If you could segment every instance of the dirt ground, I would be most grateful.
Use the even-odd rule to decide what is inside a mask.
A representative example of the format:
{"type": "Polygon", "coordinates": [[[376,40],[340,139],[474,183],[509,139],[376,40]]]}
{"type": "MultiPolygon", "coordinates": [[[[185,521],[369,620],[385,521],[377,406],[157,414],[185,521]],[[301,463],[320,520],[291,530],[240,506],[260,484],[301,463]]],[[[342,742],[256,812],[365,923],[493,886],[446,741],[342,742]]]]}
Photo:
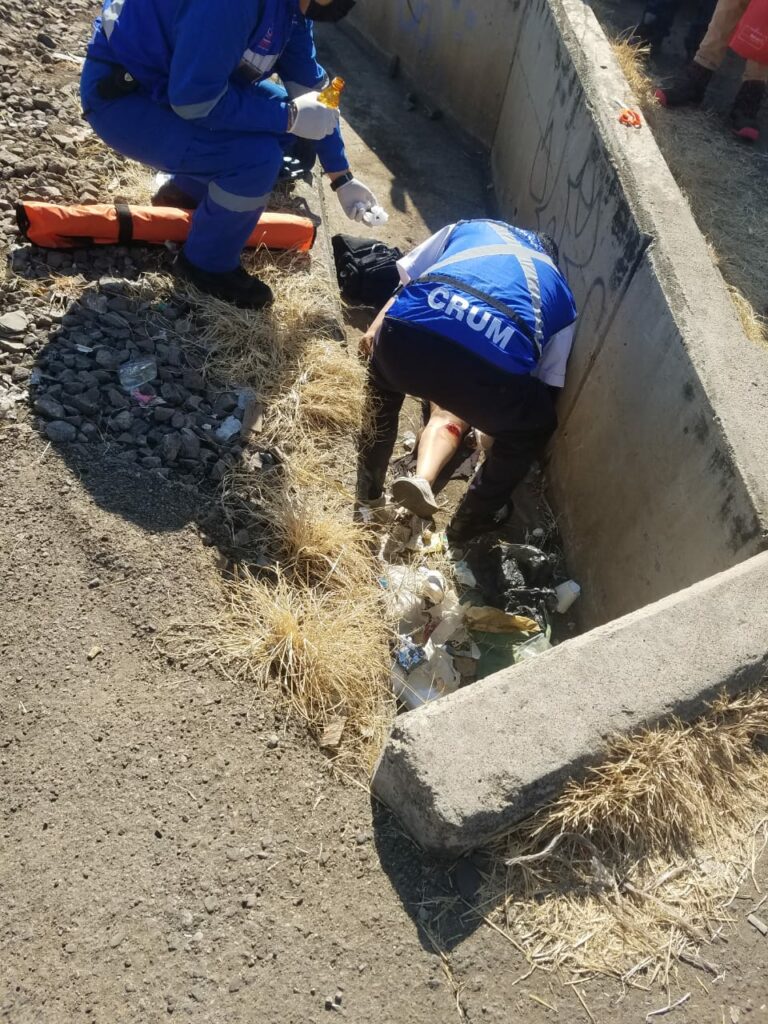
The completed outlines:
{"type": "MultiPolygon", "coordinates": [[[[0,875],[0,1015],[12,1024],[182,1021],[305,1024],[334,1018],[404,1024],[448,1022],[640,1021],[667,1002],[667,993],[623,992],[616,983],[597,981],[582,988],[590,1017],[574,991],[539,973],[517,983],[528,967],[506,939],[468,913],[477,879],[471,863],[446,868],[428,864],[363,787],[334,778],[304,734],[276,716],[268,698],[233,683],[204,663],[169,657],[155,639],[168,623],[206,620],[221,600],[218,551],[208,538],[216,501],[129,465],[93,445],[88,459],[62,461],[22,410],[17,421],[0,421],[0,812],[3,818],[0,875]]],[[[322,33],[326,63],[349,80],[348,135],[353,166],[396,211],[383,236],[405,247],[449,219],[481,213],[487,196],[482,158],[460,147],[448,127],[407,109],[406,92],[342,35],[322,33]]],[[[768,941],[743,920],[754,899],[752,884],[735,904],[738,928],[705,954],[724,971],[718,980],[684,968],[670,997],[692,996],[670,1019],[705,1022],[768,1020],[768,941]]],[[[80,52],[95,4],[72,3],[68,22],[53,24],[43,0],[0,0],[2,67],[14,77],[22,65],[44,75],[22,45],[30,32],[49,31],[62,51],[80,52]]],[[[37,294],[30,279],[11,275],[2,286],[4,306],[37,294]]],[[[24,186],[7,175],[2,183],[6,198],[24,186]]],[[[10,141],[32,146],[19,124],[10,141]]],[[[144,265],[139,251],[131,257],[137,274],[144,265]]],[[[55,151],[45,133],[34,144],[55,151]]],[[[55,66],[73,82],[76,68],[55,66]]],[[[14,117],[3,128],[12,137],[14,117]]]]}
{"type": "MultiPolygon", "coordinates": [[[[745,144],[733,138],[724,120],[741,80],[743,61],[731,52],[709,88],[701,109],[646,110],[659,146],[673,174],[688,200],[700,229],[714,247],[720,268],[727,282],[742,292],[759,316],[768,317],[768,102],[764,102],[761,114],[761,141],[756,145],[745,144]]],[[[647,72],[654,82],[664,82],[686,61],[684,40],[689,11],[684,7],[661,51],[646,60],[647,72]]],[[[645,4],[634,0],[592,0],[591,5],[610,36],[624,38],[641,17],[645,4]]]]}

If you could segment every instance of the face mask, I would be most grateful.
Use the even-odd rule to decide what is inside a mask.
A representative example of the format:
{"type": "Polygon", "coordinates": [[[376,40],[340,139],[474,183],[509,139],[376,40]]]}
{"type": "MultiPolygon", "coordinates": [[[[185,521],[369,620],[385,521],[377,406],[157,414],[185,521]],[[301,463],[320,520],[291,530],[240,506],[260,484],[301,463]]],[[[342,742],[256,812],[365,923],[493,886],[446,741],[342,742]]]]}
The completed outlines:
{"type": "Polygon", "coordinates": [[[328,5],[322,5],[315,0],[311,0],[305,15],[307,19],[319,22],[337,22],[348,15],[355,5],[356,0],[332,0],[328,5]]]}

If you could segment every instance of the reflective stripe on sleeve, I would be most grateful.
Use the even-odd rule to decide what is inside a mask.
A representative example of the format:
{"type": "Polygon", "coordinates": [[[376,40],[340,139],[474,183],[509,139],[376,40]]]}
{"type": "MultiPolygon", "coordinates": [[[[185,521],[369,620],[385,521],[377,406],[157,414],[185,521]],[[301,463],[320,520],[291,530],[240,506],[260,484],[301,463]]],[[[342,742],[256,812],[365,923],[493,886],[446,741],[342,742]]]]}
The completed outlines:
{"type": "Polygon", "coordinates": [[[210,182],[208,189],[210,198],[220,206],[227,210],[240,213],[251,212],[264,207],[271,193],[257,197],[242,196],[229,192],[214,182],[210,182]]]}
{"type": "Polygon", "coordinates": [[[171,104],[173,111],[184,120],[192,120],[202,118],[208,116],[220,101],[227,91],[228,87],[227,85],[215,99],[194,104],[180,105],[171,104]]]}
{"type": "Polygon", "coordinates": [[[112,0],[112,3],[104,11],[102,15],[102,27],[107,39],[109,39],[114,31],[115,25],[124,5],[125,0],[112,0]]]}

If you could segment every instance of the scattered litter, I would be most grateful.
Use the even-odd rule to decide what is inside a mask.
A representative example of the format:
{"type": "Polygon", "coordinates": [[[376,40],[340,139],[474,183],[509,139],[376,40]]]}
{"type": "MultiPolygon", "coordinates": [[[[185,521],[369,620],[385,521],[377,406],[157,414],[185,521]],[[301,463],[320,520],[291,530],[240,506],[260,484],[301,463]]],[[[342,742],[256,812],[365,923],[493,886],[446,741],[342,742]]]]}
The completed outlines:
{"type": "Polygon", "coordinates": [[[102,652],[102,647],[96,645],[91,647],[87,655],[87,660],[92,661],[99,656],[102,652]]]}
{"type": "Polygon", "coordinates": [[[621,124],[629,127],[638,129],[642,127],[642,121],[640,113],[633,108],[627,106],[617,99],[614,99],[614,103],[619,107],[619,111],[618,119],[621,124]]]}
{"type": "Polygon", "coordinates": [[[432,610],[431,615],[432,621],[438,624],[431,630],[430,639],[434,645],[443,645],[454,639],[465,624],[465,610],[459,603],[458,597],[454,591],[449,591],[442,602],[432,610]]]}
{"type": "Polygon", "coordinates": [[[751,913],[747,915],[747,921],[764,936],[768,936],[768,925],[755,915],[751,913]]]}
{"type": "Polygon", "coordinates": [[[570,608],[580,595],[581,591],[580,585],[573,580],[569,580],[555,587],[555,593],[557,596],[557,604],[555,608],[556,612],[563,614],[570,609],[570,608]]]}
{"type": "Polygon", "coordinates": [[[249,388],[241,388],[236,392],[237,396],[238,407],[242,412],[242,436],[246,437],[251,434],[262,433],[264,422],[264,406],[255,392],[249,388]]]}
{"type": "Polygon", "coordinates": [[[441,573],[423,566],[415,569],[404,565],[387,565],[379,581],[385,595],[388,611],[392,617],[400,620],[400,634],[406,634],[425,624],[427,620],[423,605],[425,598],[434,604],[438,604],[444,600],[446,592],[446,582],[441,573]]]}
{"type": "Polygon", "coordinates": [[[510,611],[518,611],[521,605],[525,606],[541,604],[553,608],[557,602],[555,591],[548,585],[551,581],[553,570],[553,562],[550,556],[532,545],[514,544],[503,541],[492,533],[473,539],[466,547],[463,561],[477,581],[477,589],[482,595],[486,603],[510,611]]]}
{"type": "Polygon", "coordinates": [[[501,609],[490,606],[467,606],[464,611],[468,624],[472,628],[491,633],[521,632],[536,633],[540,632],[541,628],[538,622],[527,616],[505,612],[501,609]]]}
{"type": "Polygon", "coordinates": [[[342,737],[347,721],[346,717],[336,717],[330,721],[323,731],[320,741],[320,748],[328,750],[337,750],[340,746],[342,737]]]}
{"type": "Polygon", "coordinates": [[[94,350],[92,346],[88,346],[80,344],[75,345],[75,349],[78,353],[83,354],[91,354],[94,350]]]}
{"type": "Polygon", "coordinates": [[[441,572],[422,566],[417,570],[423,578],[423,596],[427,598],[433,605],[437,605],[444,601],[446,594],[446,582],[445,578],[441,572]]]}
{"type": "Polygon", "coordinates": [[[240,433],[242,425],[240,420],[236,417],[231,415],[224,420],[215,432],[216,439],[221,442],[225,442],[231,439],[240,433]]]}
{"type": "Polygon", "coordinates": [[[425,660],[408,674],[397,662],[391,671],[391,683],[394,694],[410,711],[428,702],[453,692],[458,688],[461,677],[454,666],[452,656],[442,648],[434,646],[430,639],[424,646],[425,660]]]}
{"type": "Polygon", "coordinates": [[[452,473],[451,479],[469,480],[474,476],[481,453],[481,449],[478,447],[468,455],[452,473]]]}
{"type": "Polygon", "coordinates": [[[553,648],[546,635],[542,633],[521,644],[517,645],[514,651],[514,659],[516,664],[545,653],[553,648]]]}
{"type": "Polygon", "coordinates": [[[456,580],[462,585],[470,589],[475,589],[477,586],[477,579],[472,571],[465,561],[461,560],[454,564],[453,569],[456,580]]]}
{"type": "Polygon", "coordinates": [[[416,446],[417,439],[415,433],[408,431],[400,438],[400,443],[407,454],[413,452],[416,446]]]}
{"type": "Polygon", "coordinates": [[[118,369],[118,374],[121,385],[126,392],[132,393],[143,385],[149,383],[157,377],[157,364],[154,357],[148,356],[132,360],[121,365],[118,369]]]}
{"type": "Polygon", "coordinates": [[[408,637],[403,637],[395,654],[395,659],[398,665],[407,672],[409,672],[425,661],[427,657],[424,647],[416,644],[408,637]]]}
{"type": "Polygon", "coordinates": [[[422,555],[441,554],[445,552],[447,548],[447,540],[444,532],[427,529],[417,535],[412,549],[415,550],[422,555]]]}
{"type": "Polygon", "coordinates": [[[156,395],[149,395],[142,393],[140,390],[136,389],[130,393],[132,398],[141,406],[145,408],[154,404],[163,404],[162,399],[158,399],[156,395]]]}
{"type": "Polygon", "coordinates": [[[363,214],[363,221],[366,225],[373,226],[388,224],[389,216],[385,210],[380,206],[374,205],[363,214]]]}

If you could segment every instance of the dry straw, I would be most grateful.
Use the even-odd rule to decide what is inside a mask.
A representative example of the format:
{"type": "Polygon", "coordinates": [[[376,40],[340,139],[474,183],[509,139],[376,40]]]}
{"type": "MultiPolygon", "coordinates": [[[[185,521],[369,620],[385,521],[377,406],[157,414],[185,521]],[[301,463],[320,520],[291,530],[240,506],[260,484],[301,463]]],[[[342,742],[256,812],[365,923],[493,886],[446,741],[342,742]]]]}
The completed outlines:
{"type": "Polygon", "coordinates": [[[768,735],[768,691],[761,688],[730,701],[723,697],[702,718],[690,726],[677,721],[634,737],[615,740],[605,764],[590,771],[584,781],[570,783],[560,797],[494,845],[481,911],[490,924],[504,932],[527,959],[531,969],[557,971],[574,983],[596,975],[611,975],[630,985],[647,986],[658,980],[666,983],[679,960],[717,975],[717,938],[730,919],[728,908],[739,885],[754,868],[756,857],[768,841],[768,760],[762,748],[768,735]]]}
{"type": "Polygon", "coordinates": [[[288,255],[274,258],[260,252],[251,257],[252,268],[273,287],[275,306],[262,312],[243,311],[191,291],[198,339],[207,352],[206,372],[211,379],[250,387],[264,404],[264,422],[255,447],[275,453],[280,465],[269,470],[249,468],[247,457],[229,476],[222,489],[222,512],[239,528],[246,527],[273,568],[259,570],[235,565],[225,589],[226,612],[185,639],[188,649],[212,656],[233,678],[268,690],[319,738],[329,724],[345,722],[336,761],[354,769],[369,769],[395,710],[388,684],[389,636],[366,533],[351,520],[356,437],[362,426],[364,369],[338,342],[342,333],[338,305],[327,270],[312,259],[288,255]]]}

